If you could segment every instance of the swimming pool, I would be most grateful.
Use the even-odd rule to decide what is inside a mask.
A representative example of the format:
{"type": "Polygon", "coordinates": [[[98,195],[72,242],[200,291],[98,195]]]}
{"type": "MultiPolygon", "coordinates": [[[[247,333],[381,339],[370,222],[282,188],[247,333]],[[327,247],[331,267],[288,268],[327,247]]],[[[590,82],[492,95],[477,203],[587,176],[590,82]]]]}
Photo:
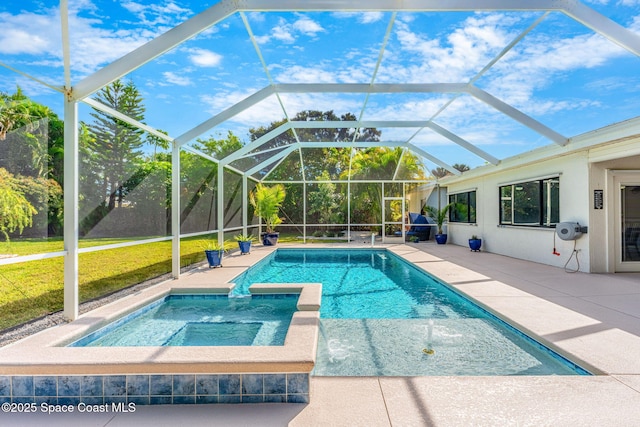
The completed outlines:
{"type": "Polygon", "coordinates": [[[252,283],[321,282],[323,286],[320,333],[314,375],[339,376],[392,376],[453,375],[584,375],[588,372],[505,323],[418,268],[386,250],[348,249],[280,249],[233,280],[237,284],[233,294],[244,295],[252,283]]]}
{"type": "Polygon", "coordinates": [[[72,347],[141,346],[266,346],[283,345],[289,325],[298,301],[298,295],[287,294],[267,295],[254,295],[250,298],[230,298],[226,295],[206,294],[169,295],[130,314],[68,345],[72,347]]]}

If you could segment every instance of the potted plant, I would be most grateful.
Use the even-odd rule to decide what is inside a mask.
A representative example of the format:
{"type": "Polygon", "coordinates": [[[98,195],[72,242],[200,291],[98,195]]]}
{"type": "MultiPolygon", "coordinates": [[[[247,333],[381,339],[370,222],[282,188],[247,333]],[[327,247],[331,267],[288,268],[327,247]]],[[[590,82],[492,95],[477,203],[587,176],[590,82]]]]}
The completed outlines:
{"type": "Polygon", "coordinates": [[[262,184],[258,183],[254,190],[250,193],[249,200],[254,209],[255,214],[262,218],[266,228],[266,232],[261,234],[262,240],[264,245],[273,245],[277,244],[279,233],[275,231],[275,227],[282,223],[282,219],[278,216],[279,209],[284,201],[286,194],[285,187],[281,184],[277,184],[273,186],[269,187],[262,184]]]}
{"type": "Polygon", "coordinates": [[[425,210],[428,215],[436,222],[437,228],[437,232],[435,236],[436,242],[439,244],[445,244],[447,240],[447,234],[443,233],[443,226],[444,222],[447,217],[448,212],[452,204],[448,204],[443,208],[439,210],[432,206],[425,206],[425,210]]]}
{"type": "Polygon", "coordinates": [[[248,254],[250,253],[251,244],[254,239],[253,235],[248,235],[240,234],[236,236],[235,235],[235,239],[238,243],[239,248],[241,252],[241,255],[248,254]]]}
{"type": "Polygon", "coordinates": [[[468,241],[471,251],[480,251],[480,250],[482,243],[482,239],[478,238],[477,235],[472,235],[470,239],[468,241]]]}
{"type": "Polygon", "coordinates": [[[228,249],[228,245],[226,241],[221,244],[217,242],[219,241],[211,239],[203,242],[203,246],[208,263],[210,268],[214,268],[221,267],[221,264],[224,252],[228,249]]]}

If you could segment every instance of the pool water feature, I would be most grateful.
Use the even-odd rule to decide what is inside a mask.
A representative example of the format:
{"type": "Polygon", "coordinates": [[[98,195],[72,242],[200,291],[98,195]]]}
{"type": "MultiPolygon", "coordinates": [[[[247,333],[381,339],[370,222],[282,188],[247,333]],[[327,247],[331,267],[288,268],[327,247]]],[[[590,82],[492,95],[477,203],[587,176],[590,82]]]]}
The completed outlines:
{"type": "Polygon", "coordinates": [[[74,347],[135,346],[272,346],[283,345],[291,319],[297,308],[298,295],[282,294],[230,298],[226,295],[206,294],[198,295],[181,294],[167,296],[132,313],[69,345],[74,347]]]}
{"type": "Polygon", "coordinates": [[[387,250],[280,249],[233,280],[236,285],[233,293],[241,295],[254,283],[322,282],[321,321],[315,375],[334,376],[406,376],[443,375],[588,375],[588,372],[502,321],[436,279],[387,250]]]}

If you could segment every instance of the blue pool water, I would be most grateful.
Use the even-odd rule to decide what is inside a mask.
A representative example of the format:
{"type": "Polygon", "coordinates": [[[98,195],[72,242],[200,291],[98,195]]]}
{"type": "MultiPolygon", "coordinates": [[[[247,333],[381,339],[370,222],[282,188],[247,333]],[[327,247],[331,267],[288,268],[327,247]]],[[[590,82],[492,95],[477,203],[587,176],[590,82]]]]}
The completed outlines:
{"type": "Polygon", "coordinates": [[[236,295],[247,294],[252,283],[322,282],[321,329],[314,375],[363,376],[474,375],[577,375],[589,373],[503,322],[429,275],[387,250],[285,249],[281,248],[233,280],[236,295]]]}
{"type": "Polygon", "coordinates": [[[205,295],[170,295],[151,304],[71,344],[70,346],[218,346],[283,345],[290,322],[297,305],[298,295],[255,295],[250,298],[230,298],[226,295],[203,294],[205,295]]]}

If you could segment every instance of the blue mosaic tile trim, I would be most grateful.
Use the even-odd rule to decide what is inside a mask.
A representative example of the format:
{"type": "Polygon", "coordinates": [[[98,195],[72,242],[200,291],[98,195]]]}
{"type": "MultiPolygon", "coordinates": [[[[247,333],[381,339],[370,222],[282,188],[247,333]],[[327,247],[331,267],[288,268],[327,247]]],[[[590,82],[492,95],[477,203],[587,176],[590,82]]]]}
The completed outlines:
{"type": "Polygon", "coordinates": [[[277,374],[207,374],[119,375],[103,376],[99,375],[23,376],[0,376],[0,403],[24,403],[77,405],[81,403],[93,405],[114,403],[144,405],[236,403],[310,403],[310,375],[305,373],[279,373],[277,374]]]}

